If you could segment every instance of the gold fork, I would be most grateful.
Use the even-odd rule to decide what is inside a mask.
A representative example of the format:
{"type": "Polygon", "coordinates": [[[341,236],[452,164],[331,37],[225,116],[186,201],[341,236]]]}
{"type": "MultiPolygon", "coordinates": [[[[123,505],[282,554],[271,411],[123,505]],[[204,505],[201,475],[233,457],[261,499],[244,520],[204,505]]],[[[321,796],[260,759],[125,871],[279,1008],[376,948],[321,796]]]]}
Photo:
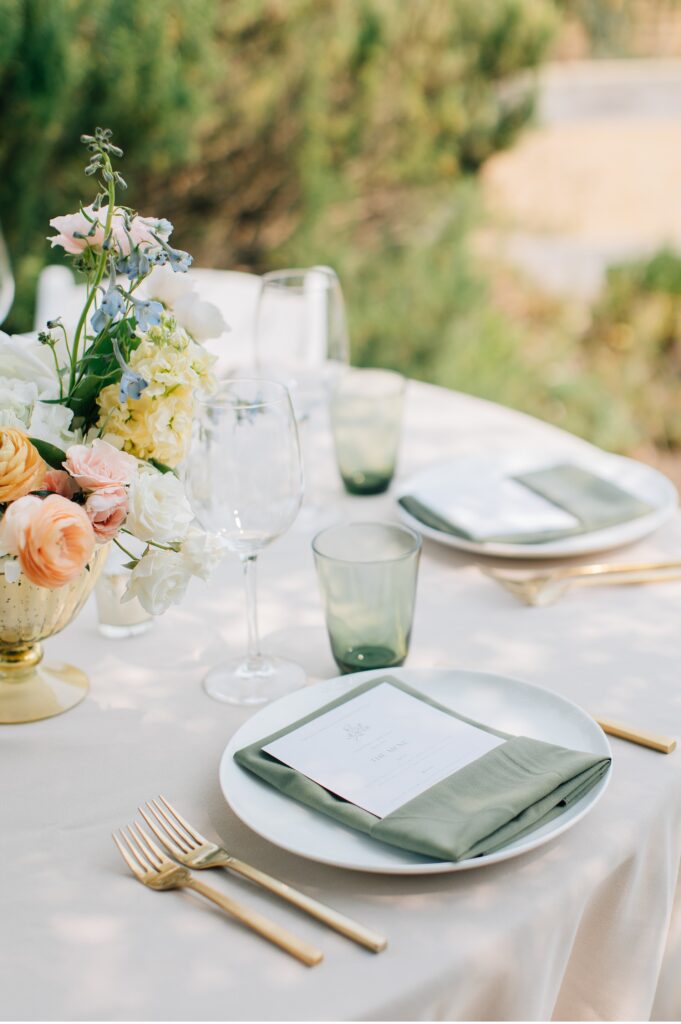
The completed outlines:
{"type": "Polygon", "coordinates": [[[491,578],[528,605],[543,606],[554,603],[573,586],[616,585],[636,585],[677,581],[681,578],[681,560],[669,560],[643,563],[601,564],[583,565],[537,571],[513,570],[484,566],[479,566],[482,573],[491,578]]]}
{"type": "Polygon", "coordinates": [[[199,870],[220,867],[237,873],[273,893],[371,951],[378,953],[387,947],[387,939],[260,870],[232,856],[223,848],[209,841],[194,828],[161,796],[160,801],[154,800],[139,809],[146,823],[166,849],[175,859],[186,866],[199,870]]]}
{"type": "Polygon", "coordinates": [[[114,833],[112,837],[118,849],[134,876],[145,885],[156,890],[188,888],[199,893],[254,931],[309,966],[317,965],[323,958],[322,952],[261,915],[234,901],[196,879],[186,868],[178,866],[168,859],[142,827],[136,823],[126,829],[120,829],[118,835],[114,833]]]}

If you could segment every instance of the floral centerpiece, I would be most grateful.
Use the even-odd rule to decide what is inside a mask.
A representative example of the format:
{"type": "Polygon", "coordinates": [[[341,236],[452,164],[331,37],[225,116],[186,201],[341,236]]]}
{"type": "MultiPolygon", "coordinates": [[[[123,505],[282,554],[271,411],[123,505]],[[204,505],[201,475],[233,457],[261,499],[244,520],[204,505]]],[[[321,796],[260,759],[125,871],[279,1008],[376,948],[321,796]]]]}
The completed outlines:
{"type": "MultiPolygon", "coordinates": [[[[95,200],[74,213],[52,219],[52,246],[62,247],[86,282],[84,305],[74,330],[55,318],[36,336],[0,336],[0,579],[6,607],[12,606],[12,586],[18,604],[21,586],[65,593],[90,571],[102,546],[112,541],[125,552],[131,572],[126,598],[137,597],[150,614],[158,614],[182,598],[191,575],[206,578],[222,550],[220,542],[197,527],[177,472],[190,441],[194,392],[214,388],[213,358],[200,344],[227,329],[217,308],[199,299],[188,280],[178,283],[191,264],[191,256],[169,244],[173,226],[166,220],[143,216],[117,202],[117,194],[127,186],[112,162],[123,155],[106,129],[81,137],[91,156],[85,172],[98,182],[95,200]],[[129,551],[130,536],[138,541],[137,555],[129,551]]],[[[9,643],[2,629],[7,613],[0,604],[0,645],[9,643]]]]}

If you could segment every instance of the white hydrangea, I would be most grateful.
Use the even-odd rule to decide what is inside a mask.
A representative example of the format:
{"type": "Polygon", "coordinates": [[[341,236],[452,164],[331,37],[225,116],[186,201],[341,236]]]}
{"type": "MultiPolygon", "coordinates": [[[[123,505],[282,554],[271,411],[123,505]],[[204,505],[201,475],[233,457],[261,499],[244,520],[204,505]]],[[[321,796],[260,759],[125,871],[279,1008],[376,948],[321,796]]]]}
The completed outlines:
{"type": "Polygon", "coordinates": [[[79,441],[79,435],[70,429],[73,413],[67,407],[57,404],[48,404],[38,401],[34,407],[28,425],[28,432],[29,436],[43,440],[64,450],[79,441]]]}
{"type": "Polygon", "coordinates": [[[43,440],[63,449],[80,441],[80,435],[71,429],[73,413],[64,406],[51,402],[59,396],[59,383],[52,355],[48,347],[39,343],[35,337],[27,335],[9,336],[0,331],[0,425],[18,428],[24,431],[30,436],[43,440]]]}

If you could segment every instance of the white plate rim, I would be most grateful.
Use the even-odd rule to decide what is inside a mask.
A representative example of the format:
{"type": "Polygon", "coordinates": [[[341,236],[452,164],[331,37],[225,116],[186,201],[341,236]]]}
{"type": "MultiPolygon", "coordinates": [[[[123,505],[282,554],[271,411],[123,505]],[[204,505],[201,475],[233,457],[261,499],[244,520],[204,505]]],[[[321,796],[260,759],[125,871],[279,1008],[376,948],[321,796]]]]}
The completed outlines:
{"type": "Polygon", "coordinates": [[[672,481],[657,469],[639,461],[610,453],[600,452],[588,459],[581,454],[572,455],[568,452],[541,452],[547,462],[556,457],[585,463],[606,460],[616,463],[637,466],[667,492],[666,498],[656,509],[645,515],[621,524],[564,539],[529,545],[493,542],[481,543],[460,538],[424,524],[399,504],[399,498],[410,491],[420,478],[455,460],[453,459],[440,460],[412,474],[400,484],[395,494],[395,500],[400,517],[410,527],[429,539],[446,546],[477,554],[497,557],[539,560],[549,558],[567,558],[611,550],[638,541],[649,535],[670,519],[677,511],[679,498],[677,490],[672,481]]]}
{"type": "MultiPolygon", "coordinates": [[[[440,874],[475,869],[509,860],[535,849],[553,840],[581,821],[599,802],[609,784],[613,769],[611,748],[608,739],[600,727],[579,705],[565,697],[532,683],[502,674],[450,668],[400,668],[389,671],[418,690],[418,683],[408,677],[414,674],[475,676],[512,684],[531,691],[537,691],[570,708],[581,719],[598,742],[602,754],[611,758],[608,770],[603,777],[575,806],[584,803],[579,811],[561,823],[561,816],[554,819],[555,825],[549,832],[533,838],[531,833],[519,847],[512,845],[491,854],[458,862],[434,861],[420,863],[380,866],[348,863],[305,851],[271,834],[254,824],[247,811],[229,791],[226,776],[233,770],[248,779],[250,774],[234,762],[233,755],[236,750],[253,741],[252,737],[244,738],[243,733],[251,731],[263,712],[269,713],[273,707],[283,705],[301,690],[283,697],[262,709],[242,724],[230,739],[220,759],[218,773],[219,783],[224,799],[242,823],[266,841],[294,855],[329,866],[366,873],[389,875],[411,875],[440,874]]],[[[333,677],[308,688],[318,694],[343,682],[350,688],[368,679],[387,674],[384,668],[349,675],[333,677]]],[[[273,789],[274,794],[284,800],[289,798],[273,789]]],[[[273,730],[270,726],[262,731],[264,736],[273,730]]],[[[299,709],[291,721],[302,716],[299,709]]],[[[316,707],[324,704],[323,698],[316,707]]],[[[283,721],[275,729],[287,723],[283,721]]]]}

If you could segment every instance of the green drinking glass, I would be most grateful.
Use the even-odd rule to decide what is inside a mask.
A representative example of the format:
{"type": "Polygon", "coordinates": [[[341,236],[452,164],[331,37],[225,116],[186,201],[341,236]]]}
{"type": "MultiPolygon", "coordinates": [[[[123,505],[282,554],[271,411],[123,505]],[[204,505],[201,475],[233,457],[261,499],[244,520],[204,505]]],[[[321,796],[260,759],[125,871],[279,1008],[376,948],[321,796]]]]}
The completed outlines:
{"type": "Polygon", "coordinates": [[[395,471],[401,432],[405,378],[393,371],[373,369],[353,369],[341,374],[331,394],[330,409],[332,430],[339,470],[346,489],[350,494],[365,495],[379,494],[387,490],[395,471]]]}
{"type": "Polygon", "coordinates": [[[419,535],[406,527],[391,523],[374,522],[332,526],[318,533],[312,543],[333,656],[342,673],[399,666],[405,661],[409,648],[413,617],[421,542],[419,535]]]}

